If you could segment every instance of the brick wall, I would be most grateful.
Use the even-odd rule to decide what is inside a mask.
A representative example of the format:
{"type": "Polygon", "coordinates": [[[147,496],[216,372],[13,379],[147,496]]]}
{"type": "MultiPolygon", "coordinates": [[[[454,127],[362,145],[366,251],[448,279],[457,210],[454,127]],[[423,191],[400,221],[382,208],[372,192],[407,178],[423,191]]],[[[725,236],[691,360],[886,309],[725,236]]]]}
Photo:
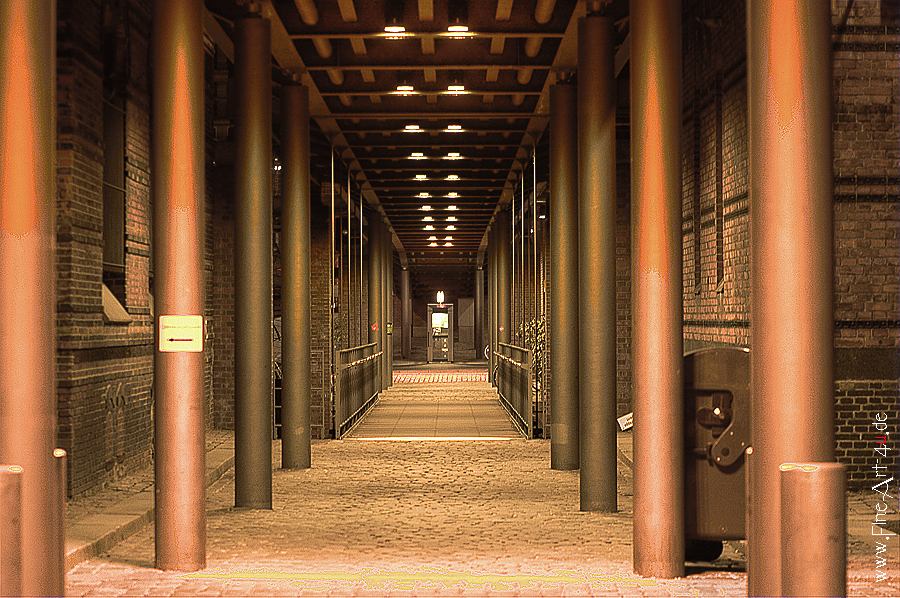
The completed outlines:
{"type": "Polygon", "coordinates": [[[149,10],[142,2],[130,1],[102,3],[98,0],[74,0],[59,6],[58,45],[58,213],[57,236],[58,268],[58,366],[59,444],[69,452],[69,495],[79,495],[149,463],[152,455],[152,334],[149,287],[150,234],[148,50],[149,46],[149,10]],[[103,113],[104,65],[102,61],[104,7],[108,7],[114,22],[126,32],[128,42],[123,51],[130,78],[120,84],[124,96],[125,194],[125,243],[124,306],[133,320],[126,324],[105,323],[101,301],[103,222],[103,113]]]}

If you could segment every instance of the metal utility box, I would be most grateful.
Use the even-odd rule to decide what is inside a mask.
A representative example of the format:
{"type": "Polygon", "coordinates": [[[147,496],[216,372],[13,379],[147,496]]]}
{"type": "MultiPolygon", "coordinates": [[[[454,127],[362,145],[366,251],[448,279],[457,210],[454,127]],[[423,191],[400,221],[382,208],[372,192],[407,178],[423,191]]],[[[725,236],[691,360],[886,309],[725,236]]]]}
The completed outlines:
{"type": "Polygon", "coordinates": [[[715,541],[745,539],[746,482],[745,481],[745,449],[749,446],[750,384],[750,362],[748,349],[724,347],[694,351],[684,355],[685,433],[685,536],[690,541],[715,541]]]}

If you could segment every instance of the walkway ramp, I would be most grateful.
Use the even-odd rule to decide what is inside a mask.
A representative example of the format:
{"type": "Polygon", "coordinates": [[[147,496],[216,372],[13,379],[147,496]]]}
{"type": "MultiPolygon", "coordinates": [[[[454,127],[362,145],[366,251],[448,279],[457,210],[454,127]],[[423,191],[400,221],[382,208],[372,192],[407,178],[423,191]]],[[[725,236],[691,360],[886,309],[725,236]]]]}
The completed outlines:
{"type": "Polygon", "coordinates": [[[434,370],[436,371],[403,371],[394,373],[394,385],[384,392],[370,412],[346,438],[351,439],[401,439],[456,438],[461,439],[522,438],[500,404],[497,392],[487,381],[487,372],[434,370]]]}

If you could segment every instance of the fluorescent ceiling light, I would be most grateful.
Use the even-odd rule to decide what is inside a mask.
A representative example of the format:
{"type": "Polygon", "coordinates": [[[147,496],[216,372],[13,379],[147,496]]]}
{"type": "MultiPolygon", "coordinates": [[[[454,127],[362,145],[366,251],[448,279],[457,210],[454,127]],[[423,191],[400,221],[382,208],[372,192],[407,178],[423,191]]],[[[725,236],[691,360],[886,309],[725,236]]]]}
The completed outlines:
{"type": "Polygon", "coordinates": [[[428,211],[432,209],[433,208],[429,205],[424,205],[419,209],[426,211],[428,211]]]}
{"type": "Polygon", "coordinates": [[[420,192],[417,197],[423,198],[427,198],[431,197],[431,194],[427,192],[420,192]]]}
{"type": "Polygon", "coordinates": [[[455,230],[455,226],[451,225],[446,227],[446,230],[450,231],[455,230]]]}
{"type": "Polygon", "coordinates": [[[431,225],[426,225],[424,229],[425,230],[434,230],[434,227],[431,225]]]}
{"type": "Polygon", "coordinates": [[[447,207],[447,210],[458,210],[458,207],[454,205],[452,205],[447,207]]]}
{"type": "Polygon", "coordinates": [[[413,152],[410,157],[410,159],[424,159],[424,153],[420,152],[413,152]]]}
{"type": "Polygon", "coordinates": [[[451,174],[446,177],[446,180],[459,180],[459,176],[455,174],[451,174]]]}
{"type": "Polygon", "coordinates": [[[443,244],[445,245],[443,246],[448,247],[452,247],[452,243],[448,242],[447,242],[443,244]]]}
{"type": "Polygon", "coordinates": [[[448,131],[455,132],[462,131],[462,129],[461,125],[448,125],[446,130],[448,131]]]}
{"type": "Polygon", "coordinates": [[[423,174],[417,174],[415,177],[416,180],[427,180],[427,175],[423,174]]]}
{"type": "Polygon", "coordinates": [[[423,219],[423,221],[433,221],[433,217],[429,216],[425,216],[423,219]]]}
{"type": "Polygon", "coordinates": [[[456,217],[452,216],[451,216],[447,218],[447,221],[455,221],[457,220],[456,217]]]}
{"type": "Polygon", "coordinates": [[[429,242],[429,247],[436,247],[439,245],[435,242],[431,242],[430,244],[429,242]]]}
{"type": "Polygon", "coordinates": [[[411,125],[406,125],[404,130],[406,131],[415,132],[421,131],[420,126],[418,125],[413,124],[411,125]]]}
{"type": "Polygon", "coordinates": [[[448,198],[454,198],[459,197],[459,194],[456,192],[449,192],[447,195],[448,198]]]}

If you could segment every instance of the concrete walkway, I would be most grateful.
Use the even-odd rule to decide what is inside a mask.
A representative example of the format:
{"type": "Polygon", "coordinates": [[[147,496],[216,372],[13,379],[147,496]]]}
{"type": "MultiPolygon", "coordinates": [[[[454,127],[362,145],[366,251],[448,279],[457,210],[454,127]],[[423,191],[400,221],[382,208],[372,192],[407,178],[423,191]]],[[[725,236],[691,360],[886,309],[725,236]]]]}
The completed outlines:
{"type": "MultiPolygon", "coordinates": [[[[109,539],[80,554],[98,554],[73,567],[67,575],[67,593],[72,596],[127,595],[180,596],[284,595],[341,596],[555,596],[566,595],[643,596],[746,596],[746,581],[742,542],[728,543],[722,558],[712,564],[690,564],[687,578],[672,580],[640,578],[631,572],[632,471],[630,433],[619,433],[618,514],[578,512],[578,472],[550,471],[548,440],[364,442],[356,439],[312,442],[313,468],[301,471],[274,470],[274,508],[269,511],[235,510],[229,434],[209,433],[209,472],[229,468],[208,488],[207,569],[192,574],[154,570],[152,514],[123,515],[118,533],[125,537],[125,528],[144,527],[110,548],[109,539]]],[[[896,536],[890,538],[885,580],[879,581],[871,525],[878,496],[870,492],[850,495],[850,596],[894,596],[900,594],[896,536]]],[[[151,489],[123,484],[69,505],[69,532],[91,547],[86,521],[102,522],[151,489]]],[[[453,384],[409,396],[407,402],[433,403],[446,408],[453,384]]],[[[273,442],[274,466],[279,465],[280,441],[273,442]]]]}

